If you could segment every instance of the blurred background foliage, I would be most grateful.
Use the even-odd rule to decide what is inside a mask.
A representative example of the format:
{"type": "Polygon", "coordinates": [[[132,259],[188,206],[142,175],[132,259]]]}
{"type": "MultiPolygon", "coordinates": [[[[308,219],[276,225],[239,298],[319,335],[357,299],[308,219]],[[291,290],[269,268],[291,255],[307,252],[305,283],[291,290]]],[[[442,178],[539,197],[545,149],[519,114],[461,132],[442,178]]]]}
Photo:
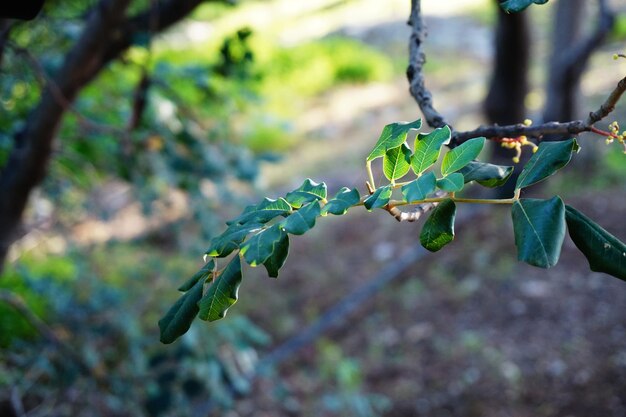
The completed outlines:
{"type": "MultiPolygon", "coordinates": [[[[202,6],[186,21],[163,35],[135,39],[135,45],[82,92],[64,119],[46,181],[32,201],[27,217],[28,232],[15,247],[0,282],[0,291],[13,293],[52,330],[53,340],[40,332],[13,306],[0,302],[0,412],[20,402],[25,415],[154,416],[217,415],[240,404],[234,415],[255,415],[255,409],[272,409],[260,399],[251,406],[245,399],[255,391],[248,380],[260,355],[278,340],[294,333],[333,301],[328,289],[332,285],[338,295],[389,259],[395,249],[392,236],[409,239],[396,230],[362,237],[360,216],[343,229],[329,219],[327,228],[311,234],[309,246],[294,246],[294,266],[284,275],[294,283],[263,281],[241,290],[254,293],[223,321],[209,327],[196,324],[173,348],[159,345],[156,322],[177,296],[173,290],[197,269],[208,239],[221,231],[221,223],[270,188],[275,194],[313,174],[333,185],[361,186],[360,164],[383,124],[398,120],[413,120],[417,109],[408,96],[404,72],[406,64],[408,1],[318,0],[309,2],[244,0],[202,6]],[[145,93],[145,106],[138,120],[133,120],[136,97],[145,93]],[[314,252],[328,258],[321,278],[317,258],[303,261],[314,252]],[[353,242],[377,241],[364,249],[353,242]]],[[[364,334],[357,345],[350,337],[343,346],[325,339],[312,348],[303,364],[289,364],[286,378],[270,372],[261,389],[280,405],[276,415],[330,415],[369,417],[393,412],[393,402],[410,391],[399,377],[393,384],[399,392],[380,387],[401,362],[412,360],[395,352],[397,336],[392,330],[374,331],[381,322],[395,322],[378,311],[366,316],[349,331],[364,334]],[[378,371],[381,383],[370,379],[378,371]]],[[[85,12],[95,0],[48,0],[40,18],[17,26],[0,65],[0,167],[5,163],[12,141],[37,99],[47,74],[54,73],[83,26],[85,12]]],[[[446,5],[431,1],[431,52],[426,70],[437,96],[462,127],[476,127],[488,69],[489,37],[495,14],[491,2],[476,0],[446,5]]],[[[495,253],[492,264],[474,253],[468,242],[459,261],[490,271],[480,278],[454,264],[430,265],[430,278],[420,281],[413,276],[381,302],[381,309],[409,309],[431,294],[453,312],[460,301],[470,299],[482,282],[498,281],[508,288],[515,261],[495,253]]],[[[447,340],[444,332],[423,350],[440,353],[454,364],[466,352],[472,364],[459,378],[466,388],[478,378],[471,370],[490,353],[481,334],[466,330],[447,340]]],[[[601,173],[585,180],[586,189],[607,188],[624,183],[623,155],[610,149],[601,173]]],[[[506,370],[491,381],[520,384],[519,368],[495,354],[484,360],[506,370]]],[[[433,334],[432,324],[412,323],[407,334],[419,343],[433,334]]],[[[552,184],[561,192],[581,195],[580,181],[564,179],[552,184]]],[[[599,78],[589,81],[588,93],[593,104],[603,99],[604,85],[599,78]]],[[[624,13],[619,15],[612,42],[623,42],[626,36],[624,13]]],[[[416,400],[426,415],[435,409],[439,397],[427,397],[428,407],[416,400]]],[[[132,4],[138,11],[150,2],[137,0],[132,4]]]]}

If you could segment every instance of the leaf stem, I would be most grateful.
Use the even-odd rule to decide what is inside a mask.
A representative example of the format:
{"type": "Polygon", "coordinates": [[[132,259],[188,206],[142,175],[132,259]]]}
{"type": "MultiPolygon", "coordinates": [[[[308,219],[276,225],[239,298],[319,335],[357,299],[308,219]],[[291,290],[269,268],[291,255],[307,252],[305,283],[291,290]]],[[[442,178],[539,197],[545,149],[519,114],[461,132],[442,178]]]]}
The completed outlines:
{"type": "Polygon", "coordinates": [[[373,161],[370,160],[366,161],[366,169],[368,174],[369,182],[372,188],[375,190],[376,188],[375,184],[372,169],[372,165],[371,167],[372,162],[373,161]]]}

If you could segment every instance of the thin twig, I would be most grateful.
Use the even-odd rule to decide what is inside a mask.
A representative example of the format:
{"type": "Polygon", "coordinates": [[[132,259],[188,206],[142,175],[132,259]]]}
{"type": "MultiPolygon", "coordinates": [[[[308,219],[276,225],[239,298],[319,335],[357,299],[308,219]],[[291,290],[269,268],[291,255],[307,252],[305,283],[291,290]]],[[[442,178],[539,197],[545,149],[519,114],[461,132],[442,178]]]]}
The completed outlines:
{"type": "Polygon", "coordinates": [[[426,56],[424,52],[423,45],[427,35],[426,27],[423,21],[421,13],[421,0],[412,0],[412,9],[409,24],[412,29],[409,47],[409,65],[407,69],[407,76],[409,83],[409,89],[411,94],[417,102],[421,110],[428,125],[433,128],[439,128],[447,125],[451,127],[440,113],[434,108],[432,95],[426,87],[423,72],[423,67],[426,62],[426,56]]]}

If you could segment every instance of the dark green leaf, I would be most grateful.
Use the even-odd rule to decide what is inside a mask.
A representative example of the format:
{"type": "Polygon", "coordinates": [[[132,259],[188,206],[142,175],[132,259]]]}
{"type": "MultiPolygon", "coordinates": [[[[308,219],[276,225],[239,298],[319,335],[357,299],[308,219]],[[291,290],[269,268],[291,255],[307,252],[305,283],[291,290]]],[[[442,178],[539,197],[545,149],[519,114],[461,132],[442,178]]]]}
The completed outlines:
{"type": "Polygon", "coordinates": [[[278,216],[283,215],[290,212],[292,208],[286,200],[282,198],[276,200],[265,198],[262,202],[257,205],[248,206],[239,217],[226,223],[230,225],[235,224],[260,223],[266,223],[278,216]]]}
{"type": "Polygon", "coordinates": [[[369,210],[382,207],[386,205],[389,201],[391,197],[393,191],[390,185],[388,185],[379,188],[371,195],[364,201],[364,206],[369,210]]]}
{"type": "Polygon", "coordinates": [[[411,160],[411,166],[413,170],[418,176],[435,164],[440,154],[442,147],[451,138],[451,132],[449,126],[444,126],[443,128],[439,128],[427,134],[418,134],[416,139],[414,148],[415,148],[414,154],[411,160]]]}
{"type": "Polygon", "coordinates": [[[456,213],[456,204],[450,199],[446,199],[437,205],[424,225],[420,235],[420,241],[423,247],[430,251],[435,252],[439,250],[454,239],[454,224],[456,213]]]}
{"type": "Polygon", "coordinates": [[[538,149],[527,163],[517,180],[516,187],[518,189],[530,186],[550,176],[563,167],[570,161],[573,152],[578,151],[578,145],[574,138],[565,141],[545,142],[540,143],[538,149]]]}
{"type": "Polygon", "coordinates": [[[312,201],[323,200],[327,198],[327,188],[325,183],[319,184],[307,178],[301,186],[286,195],[286,200],[293,208],[298,208],[307,203],[312,201]]]}
{"type": "Polygon", "coordinates": [[[444,177],[440,179],[436,182],[437,187],[442,190],[448,192],[455,192],[459,191],[463,189],[465,183],[463,175],[457,172],[455,172],[444,177]]]}
{"type": "Polygon", "coordinates": [[[280,268],[283,266],[288,255],[289,247],[289,236],[285,233],[278,242],[275,243],[273,254],[263,263],[270,277],[277,278],[279,273],[280,268]]]}
{"type": "Polygon", "coordinates": [[[326,215],[328,213],[336,215],[342,215],[346,213],[348,209],[356,204],[360,201],[360,195],[357,189],[351,189],[344,187],[322,208],[321,213],[322,215],[326,215]]]}
{"type": "Polygon", "coordinates": [[[584,254],[588,261],[592,271],[607,273],[623,280],[626,280],[626,245],[614,236],[580,212],[570,206],[566,206],[566,220],[570,236],[580,251],[584,254]]]}
{"type": "Polygon", "coordinates": [[[417,179],[408,183],[401,188],[402,193],[406,202],[411,203],[411,202],[424,200],[427,196],[435,191],[436,187],[436,178],[433,172],[428,172],[417,179]]]}
{"type": "Polygon", "coordinates": [[[471,161],[470,163],[457,172],[463,174],[465,182],[475,181],[481,185],[486,187],[493,188],[501,186],[507,182],[514,170],[513,166],[503,166],[480,162],[478,161],[471,161]]]}
{"type": "Polygon", "coordinates": [[[385,126],[375,146],[367,158],[367,162],[384,156],[389,149],[393,149],[400,146],[405,142],[409,131],[413,129],[419,129],[421,126],[421,118],[413,122],[403,122],[393,123],[385,126]]]}
{"type": "Polygon", "coordinates": [[[445,155],[442,162],[441,171],[444,176],[460,170],[468,164],[478,156],[482,150],[486,139],[483,137],[479,137],[468,140],[450,151],[445,155]]]}
{"type": "Polygon", "coordinates": [[[202,280],[203,283],[209,276],[213,271],[215,267],[215,263],[213,259],[211,259],[197,272],[187,281],[177,289],[180,291],[185,292],[191,289],[198,281],[202,280]]]}
{"type": "Polygon", "coordinates": [[[205,254],[214,257],[223,257],[227,256],[235,250],[239,248],[239,246],[244,240],[247,235],[251,232],[262,227],[262,223],[247,223],[242,225],[236,224],[229,226],[225,232],[211,240],[211,245],[205,254]]]}
{"type": "Polygon", "coordinates": [[[170,308],[166,314],[158,323],[160,330],[160,341],[165,344],[171,343],[188,331],[199,310],[197,303],[202,298],[203,286],[203,281],[197,281],[191,289],[181,296],[177,302],[170,308]]]}
{"type": "Polygon", "coordinates": [[[548,2],[548,0],[508,0],[501,3],[500,4],[503,10],[504,10],[508,13],[512,13],[519,12],[525,9],[529,6],[533,4],[544,4],[548,2]]]}
{"type": "Polygon", "coordinates": [[[206,293],[198,303],[199,309],[199,318],[203,320],[213,321],[218,320],[224,317],[231,306],[236,303],[238,296],[238,290],[242,280],[241,263],[239,256],[235,256],[224,269],[221,274],[216,277],[208,289],[206,293]]]}
{"type": "Polygon", "coordinates": [[[553,266],[558,262],[565,233],[565,207],[560,197],[556,196],[549,200],[523,199],[515,202],[512,207],[512,215],[515,238],[518,254],[518,259],[536,267],[547,268],[553,266]]]}
{"type": "Polygon", "coordinates": [[[411,159],[411,151],[407,144],[403,143],[400,147],[394,148],[387,151],[384,156],[383,163],[383,171],[388,180],[393,181],[406,175],[410,169],[411,159]]]}
{"type": "Polygon", "coordinates": [[[240,253],[248,263],[253,267],[262,264],[273,254],[275,244],[281,239],[285,232],[281,228],[278,223],[251,237],[246,242],[241,245],[240,253]]]}
{"type": "Polygon", "coordinates": [[[294,212],[281,222],[280,225],[286,232],[296,235],[301,235],[305,233],[315,225],[316,217],[320,216],[321,211],[319,202],[315,201],[306,205],[294,212]]]}

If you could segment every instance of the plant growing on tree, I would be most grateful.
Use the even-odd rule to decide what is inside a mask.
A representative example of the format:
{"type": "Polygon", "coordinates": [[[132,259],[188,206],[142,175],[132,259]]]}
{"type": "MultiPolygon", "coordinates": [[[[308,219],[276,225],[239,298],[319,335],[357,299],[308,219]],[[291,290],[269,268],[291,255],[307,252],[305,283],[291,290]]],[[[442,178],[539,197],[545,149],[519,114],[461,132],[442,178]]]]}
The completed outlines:
{"type": "MultiPolygon", "coordinates": [[[[342,188],[331,198],[327,197],[327,185],[307,179],[297,188],[277,199],[266,198],[258,204],[247,206],[239,216],[227,222],[227,229],[212,240],[205,256],[206,265],[178,289],[184,293],[159,322],[162,343],[171,343],[186,332],[196,317],[206,321],[220,320],[238,299],[238,290],[243,278],[242,261],[253,267],[263,265],[270,277],[277,277],[288,256],[290,237],[302,235],[314,227],[318,218],[330,215],[343,215],[350,209],[363,206],[367,210],[381,209],[387,211],[399,221],[414,221],[427,211],[432,210],[421,231],[420,242],[428,251],[436,252],[452,241],[455,235],[454,225],[458,204],[494,204],[510,206],[518,259],[536,267],[549,268],[558,262],[566,230],[593,270],[626,280],[626,245],[576,209],[564,203],[559,196],[543,199],[521,198],[521,191],[544,180],[566,166],[580,148],[575,136],[563,141],[541,142],[542,136],[550,134],[566,134],[573,136],[583,132],[592,132],[624,143],[616,123],[611,124],[607,133],[593,125],[611,113],[626,88],[626,78],[622,79],[603,105],[585,121],[553,122],[534,125],[529,121],[509,126],[482,126],[470,132],[456,132],[434,108],[431,95],[424,85],[422,70],[425,59],[422,46],[425,36],[419,0],[413,0],[410,23],[413,29],[408,74],[411,92],[420,106],[427,122],[435,130],[422,132],[422,121],[392,123],[386,126],[366,160],[367,192],[362,196],[358,189],[342,188]],[[490,164],[477,160],[487,140],[493,140],[517,151],[513,159],[516,164],[524,146],[531,147],[533,154],[516,178],[514,197],[505,199],[468,198],[457,195],[471,182],[490,188],[503,186],[512,176],[515,167],[490,164]],[[389,183],[377,187],[372,172],[372,162],[382,158],[382,170],[389,183]],[[410,131],[418,131],[412,148],[407,140],[410,131]],[[441,166],[437,172],[433,167],[441,158],[441,166]],[[413,207],[413,211],[402,211],[399,207],[413,207]],[[410,172],[413,179],[402,181],[410,172]],[[451,149],[443,153],[444,144],[451,149]],[[528,139],[533,137],[538,145],[528,139]]],[[[509,0],[500,4],[506,12],[519,12],[534,3],[543,5],[547,0],[509,0]]]]}

